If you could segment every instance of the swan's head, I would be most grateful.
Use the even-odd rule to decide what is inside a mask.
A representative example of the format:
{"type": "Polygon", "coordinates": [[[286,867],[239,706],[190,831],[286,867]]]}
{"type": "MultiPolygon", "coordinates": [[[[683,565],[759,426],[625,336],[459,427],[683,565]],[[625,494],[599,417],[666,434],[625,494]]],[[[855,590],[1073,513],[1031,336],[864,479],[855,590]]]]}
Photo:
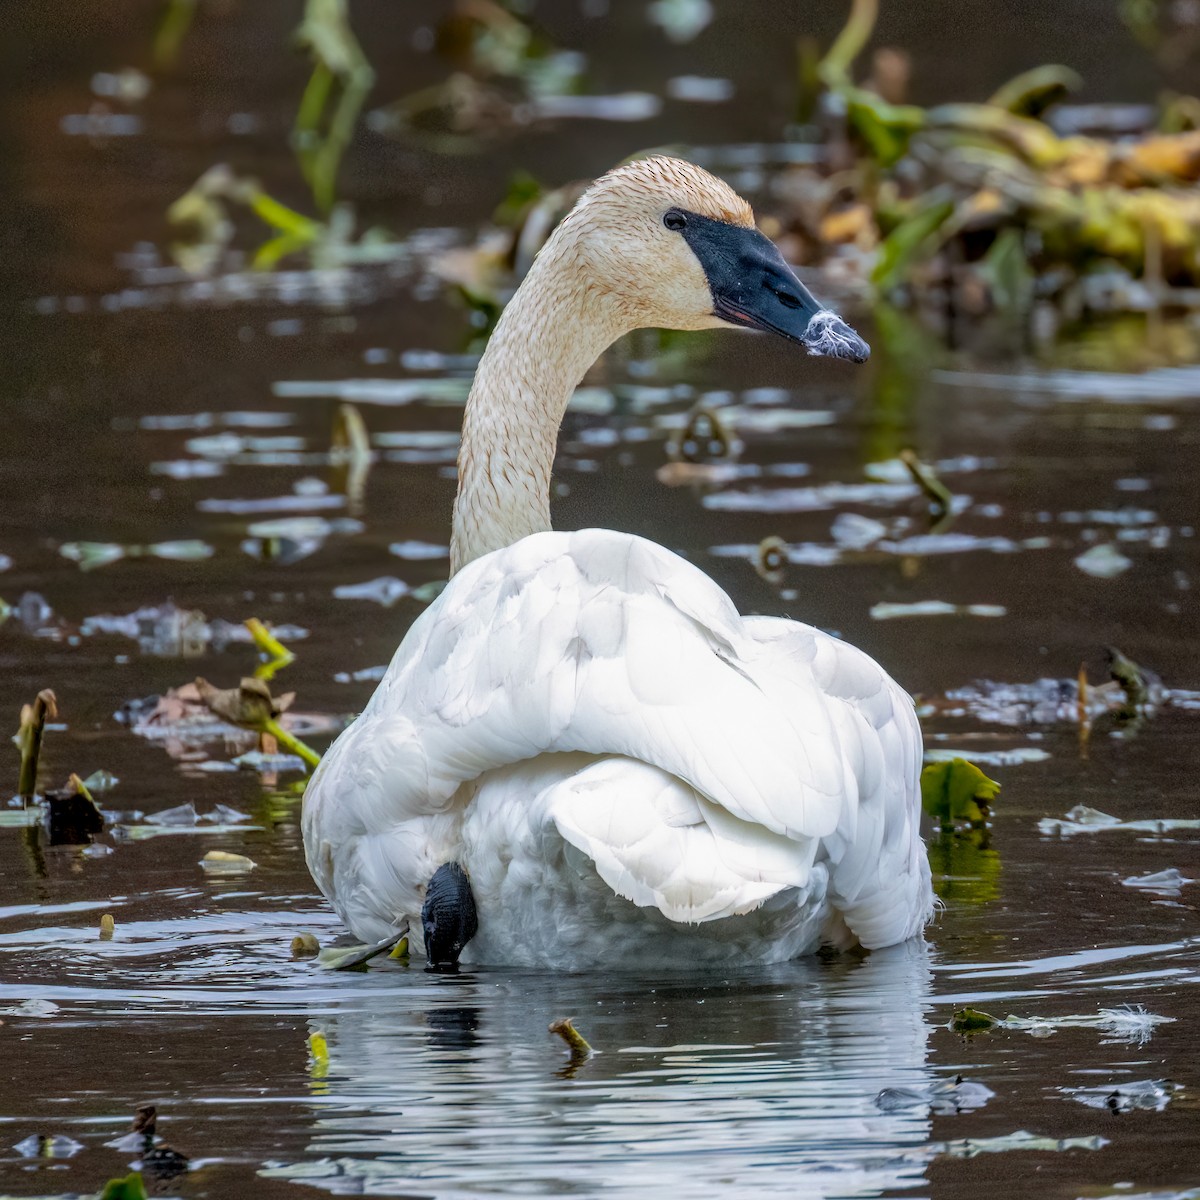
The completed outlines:
{"type": "Polygon", "coordinates": [[[694,329],[731,325],[763,329],[804,345],[811,353],[863,362],[870,348],[840,317],[820,305],[787,264],[776,246],[755,228],[752,209],[731,187],[694,164],[667,157],[651,157],[626,164],[601,177],[585,194],[563,224],[560,234],[570,241],[591,287],[599,288],[618,305],[628,326],[694,329]]]}

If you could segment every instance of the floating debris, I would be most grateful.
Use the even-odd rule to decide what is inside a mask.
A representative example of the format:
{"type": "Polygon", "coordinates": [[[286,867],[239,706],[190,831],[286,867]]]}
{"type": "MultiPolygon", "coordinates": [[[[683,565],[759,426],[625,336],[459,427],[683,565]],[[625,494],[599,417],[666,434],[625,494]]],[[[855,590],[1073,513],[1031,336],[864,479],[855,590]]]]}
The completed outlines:
{"type": "Polygon", "coordinates": [[[1131,560],[1121,553],[1111,543],[1102,543],[1092,547],[1074,559],[1074,563],[1080,570],[1094,578],[1103,579],[1115,578],[1129,569],[1133,564],[1131,560]]]}
{"type": "Polygon", "coordinates": [[[1185,885],[1196,882],[1193,878],[1186,877],[1176,868],[1169,868],[1149,874],[1122,879],[1123,886],[1151,892],[1168,897],[1178,897],[1185,885]]]}
{"type": "Polygon", "coordinates": [[[232,763],[239,768],[257,771],[262,774],[276,774],[288,772],[306,773],[310,765],[300,755],[252,750],[237,756],[232,763]]]}
{"type": "Polygon", "coordinates": [[[998,618],[1007,615],[1007,609],[1001,605],[978,604],[961,605],[935,600],[900,603],[879,602],[873,605],[869,611],[872,618],[878,620],[925,616],[961,615],[988,618],[998,618]]]}
{"type": "Polygon", "coordinates": [[[376,603],[386,608],[390,607],[410,593],[410,587],[401,580],[391,576],[378,578],[361,584],[335,586],[332,592],[336,599],[364,600],[376,603]]]}
{"type": "Polygon", "coordinates": [[[24,1158],[71,1158],[84,1148],[83,1144],[65,1135],[50,1135],[39,1134],[31,1135],[12,1147],[24,1158]]]}
{"type": "Polygon", "coordinates": [[[1174,818],[1146,819],[1127,821],[1084,805],[1076,805],[1062,818],[1043,818],[1038,823],[1039,832],[1045,835],[1058,835],[1069,836],[1077,834],[1116,831],[1155,834],[1165,834],[1179,831],[1200,830],[1200,819],[1178,819],[1174,818]]]}
{"type": "Polygon", "coordinates": [[[968,752],[974,762],[992,766],[1012,766],[1047,761],[1051,756],[1049,752],[1036,747],[1023,746],[1005,750],[976,750],[966,751],[949,748],[931,748],[926,750],[924,756],[926,763],[945,763],[962,757],[968,752]]]}
{"type": "Polygon", "coordinates": [[[318,956],[321,948],[318,940],[314,934],[307,932],[293,937],[290,946],[292,957],[298,959],[318,956]]]}
{"type": "Polygon", "coordinates": [[[99,930],[99,936],[100,940],[112,940],[115,933],[115,919],[112,914],[106,913],[101,916],[99,930]]]}
{"type": "Polygon", "coordinates": [[[199,561],[211,557],[215,551],[211,545],[197,539],[186,539],[146,545],[122,545],[114,543],[82,542],[65,543],[59,547],[59,553],[64,557],[77,563],[82,571],[88,571],[114,563],[122,559],[147,557],[179,562],[199,561]]]}
{"type": "Polygon", "coordinates": [[[1062,1028],[1092,1028],[1106,1035],[1106,1041],[1143,1045],[1150,1040],[1157,1025],[1174,1022],[1175,1018],[1153,1014],[1142,1005],[1127,1005],[1114,1008],[1104,1008],[1093,1014],[1071,1015],[1053,1018],[1008,1016],[1002,1021],[996,1023],[998,1027],[1019,1030],[1036,1037],[1049,1037],[1062,1028]]]}
{"type": "Polygon", "coordinates": [[[1067,1087],[1058,1089],[1064,1094],[1092,1108],[1105,1109],[1118,1113],[1136,1110],[1161,1111],[1166,1108],[1172,1097],[1179,1089],[1179,1085],[1166,1080],[1140,1080],[1111,1085],[1099,1085],[1075,1088],[1067,1087]]]}
{"type": "Polygon", "coordinates": [[[334,681],[340,683],[377,682],[381,680],[389,669],[386,664],[366,668],[362,668],[352,672],[339,672],[334,675],[334,681]]]}
{"type": "Polygon", "coordinates": [[[52,1001],[38,998],[30,998],[16,1005],[4,1007],[0,1007],[0,1015],[7,1016],[43,1018],[48,1018],[57,1015],[60,1007],[52,1001]]]}
{"type": "Polygon", "coordinates": [[[65,788],[47,790],[42,798],[46,813],[46,824],[51,845],[89,845],[93,835],[103,831],[105,824],[104,816],[91,794],[77,775],[71,774],[65,788]]]}
{"type": "Polygon", "coordinates": [[[973,1111],[984,1106],[996,1093],[980,1082],[958,1075],[954,1080],[935,1083],[923,1088],[885,1088],[876,1095],[874,1103],[881,1111],[892,1112],[915,1108],[927,1108],[932,1114],[947,1115],[973,1111]]]}
{"type": "Polygon", "coordinates": [[[401,929],[374,944],[333,947],[320,950],[319,962],[322,967],[332,970],[340,971],[364,968],[371,959],[390,951],[408,938],[409,926],[406,920],[401,929]]]}
{"type": "Polygon", "coordinates": [[[713,20],[716,14],[712,0],[655,0],[647,7],[647,15],[654,24],[658,25],[672,42],[684,44],[694,40],[713,20]]]}
{"type": "Polygon", "coordinates": [[[444,559],[449,557],[449,546],[440,544],[408,540],[389,544],[389,553],[401,559],[415,561],[424,561],[444,559]]]}
{"type": "Polygon", "coordinates": [[[870,504],[891,507],[916,497],[920,492],[914,484],[868,483],[833,483],[807,487],[744,491],[724,491],[703,497],[703,506],[720,511],[743,512],[813,512],[839,508],[849,504],[870,504]]]}
{"type": "Polygon", "coordinates": [[[211,850],[204,855],[199,864],[207,874],[224,876],[247,874],[258,865],[247,856],[235,853],[218,850],[211,850]]]}
{"type": "Polygon", "coordinates": [[[883,522],[852,512],[842,512],[835,517],[830,529],[830,534],[837,546],[850,550],[864,550],[885,538],[888,533],[887,527],[883,522]]]}
{"type": "MultiPolygon", "coordinates": [[[[196,747],[217,741],[242,752],[254,749],[261,736],[257,731],[243,728],[217,716],[203,701],[195,684],[186,684],[165,694],[127,702],[115,716],[118,721],[129,726],[132,732],[162,745],[174,757],[191,761],[195,756],[196,747]]],[[[287,710],[275,722],[297,736],[338,732],[342,727],[343,721],[326,714],[299,714],[287,710]]]]}
{"type": "Polygon", "coordinates": [[[969,1139],[929,1143],[928,1150],[934,1155],[968,1159],[987,1153],[1022,1152],[1063,1152],[1077,1149],[1098,1150],[1109,1144],[1109,1140],[1099,1135],[1058,1139],[1037,1135],[1021,1130],[1008,1135],[989,1138],[969,1139]]]}

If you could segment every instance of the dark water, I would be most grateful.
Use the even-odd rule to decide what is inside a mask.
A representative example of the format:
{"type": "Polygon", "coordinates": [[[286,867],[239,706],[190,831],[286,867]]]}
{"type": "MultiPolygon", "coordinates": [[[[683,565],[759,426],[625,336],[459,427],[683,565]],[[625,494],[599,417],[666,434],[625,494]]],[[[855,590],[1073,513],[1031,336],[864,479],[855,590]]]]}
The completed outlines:
{"type": "MultiPolygon", "coordinates": [[[[203,676],[228,687],[254,666],[252,648],[223,634],[249,616],[297,628],[277,690],[298,690],[297,709],[341,719],[362,705],[373,683],[345,677],[383,665],[421,604],[335,597],[334,589],[392,576],[413,589],[443,576],[446,560],[403,543],[446,546],[460,399],[474,362],[468,313],[428,281],[425,251],[484,221],[516,164],[556,181],[594,173],[638,146],[677,140],[705,145],[774,140],[787,113],[791,31],[808,19],[764,3],[718,5],[718,22],[687,48],[667,47],[636,3],[588,20],[576,4],[543,5],[553,35],[588,52],[595,91],[657,90],[671,74],[726,75],[739,86],[730,105],[673,105],[642,126],[578,123],[506,136],[459,157],[363,134],[347,156],[343,190],[366,218],[416,238],[400,263],[321,275],[293,273],[204,292],[166,272],[164,208],[214,161],[229,160],[304,206],[285,138],[305,67],[280,52],[298,5],[204,5],[178,64],[136,109],[143,132],[96,143],[60,131],[61,117],[89,110],[92,72],[148,64],[156,7],[126,2],[88,11],[53,3],[10,14],[3,134],[4,447],[0,477],[0,596],[21,608],[0,627],[0,708],[12,719],[40,687],[54,687],[66,728],[46,734],[44,779],[107,768],[121,780],[102,802],[144,833],[141,813],[225,804],[250,818],[244,829],[101,839],[109,855],[47,845],[39,830],[0,828],[0,1004],[8,1063],[0,1089],[0,1189],[16,1195],[90,1193],[138,1156],[109,1146],[141,1102],[159,1105],[161,1133],[194,1167],[158,1188],[176,1196],[289,1196],[304,1182],[335,1195],[940,1195],[1166,1195],[1200,1183],[1197,885],[1156,893],[1121,881],[1170,868],[1200,876],[1196,832],[1166,828],[1043,834],[1038,823],[1084,804],[1126,820],[1195,819],[1200,660],[1195,593],[1200,380],[1186,327],[1108,327],[1032,362],[1009,342],[976,356],[935,348],[883,315],[869,368],[805,361],[783,345],[727,334],[631,338],[598,364],[562,435],[556,522],[607,525],[653,536],[709,570],[747,611],[784,612],[837,631],[870,651],[926,703],[929,749],[973,754],[1004,787],[987,848],[957,840],[934,848],[948,901],[922,946],[735,975],[651,977],[620,972],[564,978],[496,972],[435,979],[391,961],[364,974],[332,974],[289,955],[295,933],[338,934],[303,867],[297,775],[213,770],[246,747],[146,740],[113,719],[121,705],[203,676]],[[1069,687],[1083,660],[1098,683],[1109,643],[1158,672],[1171,693],[1139,728],[1100,715],[1082,743],[1069,687]],[[729,413],[745,448],[718,482],[663,483],[668,441],[698,398],[729,413]],[[936,540],[911,486],[866,470],[909,444],[937,465],[963,511],[936,540]],[[357,508],[327,454],[338,397],[356,398],[379,453],[357,508]],[[61,548],[82,541],[145,547],[186,538],[206,547],[197,561],[131,556],[85,573],[61,548]],[[946,1027],[960,1006],[1052,1022],[1135,1006],[1167,1022],[1119,1012],[1107,1023],[1002,1028],[968,1039],[946,1027]],[[333,523],[283,531],[311,553],[291,563],[261,562],[259,522],[300,517],[333,523]],[[571,1014],[600,1053],[573,1075],[548,1022],[571,1014]],[[768,534],[794,547],[782,582],[760,579],[749,558],[768,534]],[[1119,338],[1153,371],[1126,377],[1091,372],[1119,338]],[[197,861],[212,848],[252,857],[249,875],[206,876],[197,861]],[[71,1157],[28,1157],[11,1148],[40,1133],[80,1144],[71,1157]],[[927,601],[986,610],[891,617],[874,607],[927,601]],[[1130,564],[1108,579],[1075,565],[1095,547],[1130,564]],[[230,133],[232,113],[254,114],[254,132],[230,133]],[[93,618],[154,609],[129,627],[93,618]],[[117,920],[112,942],[97,938],[103,912],[117,920]],[[960,1073],[993,1093],[952,1088],[960,1073]]],[[[887,36],[914,47],[921,100],[977,95],[1036,58],[1065,57],[1119,100],[1151,96],[1158,80],[1112,17],[1047,21],[1021,6],[954,5],[890,15],[887,36]]],[[[411,49],[417,14],[355,5],[383,101],[438,77],[438,62],[411,49]]]]}

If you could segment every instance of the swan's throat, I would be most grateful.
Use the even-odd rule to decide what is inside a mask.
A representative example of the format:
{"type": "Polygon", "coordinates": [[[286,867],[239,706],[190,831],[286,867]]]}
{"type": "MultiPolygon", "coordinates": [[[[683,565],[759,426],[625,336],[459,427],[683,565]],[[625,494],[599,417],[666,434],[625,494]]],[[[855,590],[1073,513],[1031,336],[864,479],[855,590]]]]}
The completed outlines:
{"type": "Polygon", "coordinates": [[[451,544],[451,574],[481,555],[503,548],[530,534],[550,530],[550,485],[559,427],[572,392],[600,353],[627,329],[610,297],[591,286],[570,245],[552,238],[506,308],[480,362],[465,410],[451,544]]]}

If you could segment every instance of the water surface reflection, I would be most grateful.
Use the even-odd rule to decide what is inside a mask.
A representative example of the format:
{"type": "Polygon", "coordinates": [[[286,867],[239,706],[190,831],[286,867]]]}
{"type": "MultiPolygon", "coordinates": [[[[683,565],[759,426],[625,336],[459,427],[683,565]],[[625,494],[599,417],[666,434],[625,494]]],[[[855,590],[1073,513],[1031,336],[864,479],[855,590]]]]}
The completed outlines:
{"type": "Polygon", "coordinates": [[[319,1096],[307,1151],[333,1161],[305,1174],[337,1170],[317,1182],[339,1194],[356,1190],[351,1180],[370,1180],[370,1190],[395,1194],[454,1191],[562,1195],[739,1195],[750,1178],[762,1193],[810,1197],[875,1195],[887,1188],[913,1188],[922,1181],[930,1124],[927,1106],[883,1113],[874,1100],[882,1088],[927,1090],[934,1080],[926,1059],[931,976],[928,947],[915,943],[860,960],[808,961],[743,975],[708,978],[613,974],[559,977],[486,972],[348,997],[311,1015],[310,1027],[328,1038],[329,1064],[312,1086],[319,1096]],[[561,1049],[545,1032],[551,1020],[571,1013],[599,1051],[573,1078],[563,1078],[561,1049]]]}

